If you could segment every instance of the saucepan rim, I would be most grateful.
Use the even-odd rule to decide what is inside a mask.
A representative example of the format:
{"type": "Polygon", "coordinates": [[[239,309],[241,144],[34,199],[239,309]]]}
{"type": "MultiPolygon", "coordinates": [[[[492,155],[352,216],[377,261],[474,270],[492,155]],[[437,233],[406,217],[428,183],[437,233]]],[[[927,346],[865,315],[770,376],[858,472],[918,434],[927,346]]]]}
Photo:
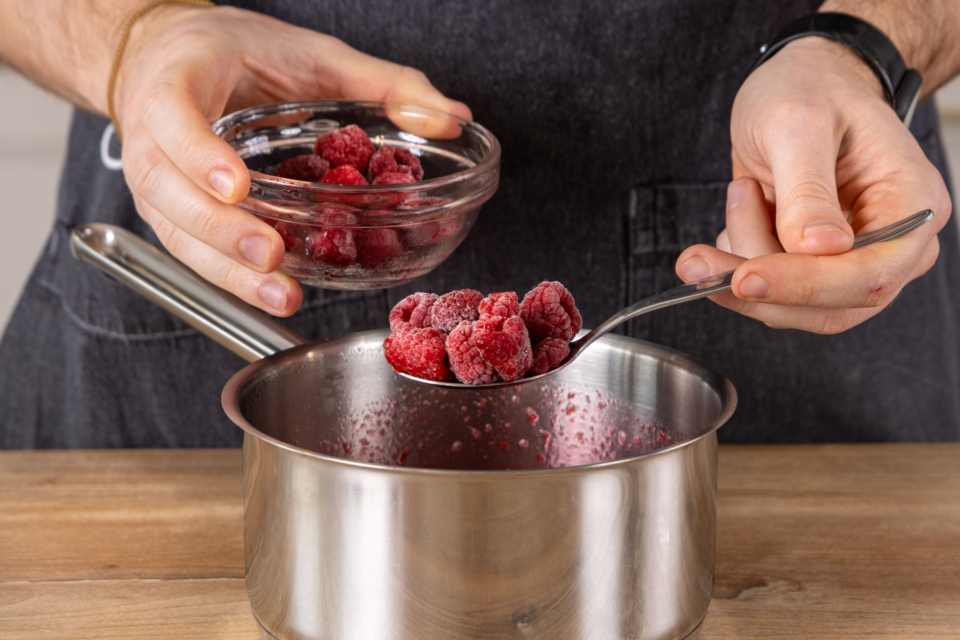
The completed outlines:
{"type": "Polygon", "coordinates": [[[247,421],[240,411],[238,400],[246,386],[258,379],[263,370],[272,368],[300,359],[302,352],[308,352],[320,344],[348,340],[355,342],[367,337],[382,336],[384,329],[353,333],[333,339],[307,343],[282,351],[249,364],[232,376],[223,389],[221,396],[222,406],[228,417],[247,434],[266,443],[299,455],[329,463],[380,472],[422,476],[467,476],[474,479],[513,478],[565,473],[579,473],[610,469],[670,453],[691,445],[712,434],[730,419],[737,406],[738,396],[733,384],[724,376],[697,359],[684,353],[642,340],[611,334],[599,339],[601,343],[628,341],[644,344],[645,351],[675,366],[680,366],[696,374],[717,391],[720,397],[720,410],[714,420],[697,436],[657,450],[631,457],[576,466],[541,469],[501,470],[462,470],[393,466],[344,459],[307,450],[265,434],[247,421]]]}

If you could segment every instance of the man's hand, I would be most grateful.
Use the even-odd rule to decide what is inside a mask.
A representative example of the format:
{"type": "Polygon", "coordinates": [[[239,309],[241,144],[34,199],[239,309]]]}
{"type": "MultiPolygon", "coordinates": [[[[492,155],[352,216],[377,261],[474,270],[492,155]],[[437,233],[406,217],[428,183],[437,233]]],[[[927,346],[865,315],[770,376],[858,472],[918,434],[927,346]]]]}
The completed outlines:
{"type": "Polygon", "coordinates": [[[749,76],[734,101],[731,126],[734,182],[729,185],[725,229],[717,239],[717,248],[704,245],[691,246],[678,258],[677,273],[687,282],[737,268],[730,293],[711,297],[715,302],[777,328],[795,328],[820,333],[838,333],[858,324],[885,309],[908,282],[926,272],[936,261],[939,246],[936,235],[951,214],[951,202],[941,175],[924,155],[917,142],[883,98],[878,79],[856,54],[843,45],[818,37],[807,37],[789,44],[749,76]],[[934,210],[934,221],[899,239],[849,252],[855,235],[879,228],[926,208],[934,210]]]}
{"type": "Polygon", "coordinates": [[[296,27],[262,15],[232,8],[201,9],[171,5],[150,11],[134,28],[120,68],[116,92],[117,115],[123,136],[123,169],[139,212],[171,253],[206,279],[273,314],[285,316],[295,312],[303,297],[295,280],[276,271],[284,255],[284,244],[276,230],[234,205],[247,195],[250,176],[243,162],[228,144],[212,133],[210,123],[227,112],[254,105],[298,99],[356,99],[410,102],[471,118],[467,106],[444,98],[420,72],[362,54],[336,39],[296,27]]]}

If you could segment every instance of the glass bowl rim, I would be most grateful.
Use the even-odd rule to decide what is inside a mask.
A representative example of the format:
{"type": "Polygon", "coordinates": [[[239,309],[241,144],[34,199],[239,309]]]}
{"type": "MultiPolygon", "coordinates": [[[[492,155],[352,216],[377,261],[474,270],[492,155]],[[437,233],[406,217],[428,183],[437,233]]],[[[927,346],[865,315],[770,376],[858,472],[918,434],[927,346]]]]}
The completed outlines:
{"type": "Polygon", "coordinates": [[[387,193],[425,191],[457,183],[465,183],[473,177],[496,170],[500,160],[501,150],[499,141],[491,131],[476,122],[442,111],[402,102],[355,100],[302,100],[249,107],[225,115],[213,123],[212,128],[214,133],[223,139],[223,134],[232,128],[253,122],[264,117],[293,111],[320,107],[329,108],[360,107],[384,109],[395,107],[428,115],[440,115],[454,119],[463,128],[473,131],[490,142],[490,153],[477,164],[462,171],[412,183],[381,185],[329,185],[313,182],[282,178],[249,169],[251,182],[266,185],[275,188],[295,189],[305,193],[324,193],[332,195],[365,193],[378,194],[387,193]]]}

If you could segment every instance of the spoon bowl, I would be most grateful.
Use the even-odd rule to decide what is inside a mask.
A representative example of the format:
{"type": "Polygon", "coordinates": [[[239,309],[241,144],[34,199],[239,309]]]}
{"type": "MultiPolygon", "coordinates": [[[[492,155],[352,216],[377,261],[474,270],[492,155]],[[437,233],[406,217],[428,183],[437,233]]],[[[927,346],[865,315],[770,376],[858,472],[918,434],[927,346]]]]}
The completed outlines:
{"type": "MultiPolygon", "coordinates": [[[[570,365],[582,351],[598,339],[624,322],[652,311],[729,291],[735,271],[733,270],[672,288],[641,300],[613,315],[588,333],[571,342],[569,355],[556,367],[542,374],[523,378],[512,382],[502,381],[479,385],[469,385],[459,382],[427,380],[399,372],[401,376],[427,384],[449,388],[472,389],[493,389],[511,387],[536,381],[558,372],[570,365]]],[[[912,231],[933,219],[933,211],[926,209],[881,229],[855,236],[852,251],[869,245],[894,239],[912,231]]]]}

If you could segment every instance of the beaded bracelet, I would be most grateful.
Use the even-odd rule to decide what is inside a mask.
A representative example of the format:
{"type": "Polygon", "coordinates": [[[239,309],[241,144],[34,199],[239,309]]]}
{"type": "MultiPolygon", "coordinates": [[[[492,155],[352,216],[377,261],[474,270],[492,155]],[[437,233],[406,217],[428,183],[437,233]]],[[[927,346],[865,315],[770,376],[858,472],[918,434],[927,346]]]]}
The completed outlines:
{"type": "Polygon", "coordinates": [[[118,139],[122,141],[120,128],[116,116],[114,100],[114,92],[121,60],[132,29],[135,23],[148,12],[161,5],[188,5],[210,7],[217,6],[212,2],[205,0],[155,0],[137,10],[126,22],[123,27],[119,43],[116,50],[108,82],[107,95],[108,112],[118,139]]]}

